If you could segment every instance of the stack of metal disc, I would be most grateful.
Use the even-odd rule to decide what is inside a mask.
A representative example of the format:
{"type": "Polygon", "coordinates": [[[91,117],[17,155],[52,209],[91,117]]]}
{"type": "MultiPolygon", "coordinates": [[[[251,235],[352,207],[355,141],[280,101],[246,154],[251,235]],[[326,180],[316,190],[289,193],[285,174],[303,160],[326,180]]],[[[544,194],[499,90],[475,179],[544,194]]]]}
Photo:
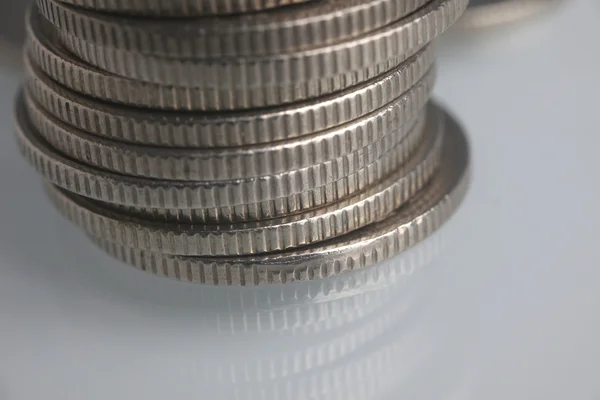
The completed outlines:
{"type": "Polygon", "coordinates": [[[26,83],[16,101],[17,136],[22,153],[46,180],[49,197],[60,212],[84,230],[103,249],[137,268],[184,281],[218,284],[282,283],[323,278],[366,266],[397,254],[435,231],[460,203],[468,185],[469,156],[465,136],[455,121],[429,100],[435,76],[432,40],[459,18],[468,0],[122,0],[39,0],[27,16],[26,83]]]}

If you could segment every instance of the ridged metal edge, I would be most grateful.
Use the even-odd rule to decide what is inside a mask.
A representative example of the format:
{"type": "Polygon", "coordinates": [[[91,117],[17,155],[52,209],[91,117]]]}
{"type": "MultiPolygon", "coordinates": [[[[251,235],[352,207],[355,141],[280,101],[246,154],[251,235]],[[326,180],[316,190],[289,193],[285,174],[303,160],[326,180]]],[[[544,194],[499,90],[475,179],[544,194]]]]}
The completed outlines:
{"type": "MultiPolygon", "coordinates": [[[[301,173],[306,176],[319,176],[314,181],[319,187],[335,182],[354,174],[379,161],[393,151],[408,154],[413,150],[417,141],[411,138],[423,118],[416,116],[398,126],[393,120],[381,122],[379,128],[366,127],[364,130],[379,129],[386,134],[381,137],[372,137],[358,144],[365,147],[351,149],[344,155],[330,154],[335,158],[318,160],[305,166],[284,168],[268,173],[249,168],[242,172],[239,161],[235,155],[211,155],[206,151],[195,152],[187,149],[174,149],[170,151],[160,148],[147,148],[143,146],[127,145],[97,137],[76,129],[60,121],[48,113],[26,92],[25,103],[30,120],[38,133],[53,147],[64,155],[88,165],[120,174],[164,180],[215,182],[224,186],[228,182],[255,178],[285,180],[289,176],[301,173]],[[406,152],[401,150],[401,146],[407,146],[406,152]]],[[[259,153],[254,162],[264,165],[270,160],[261,158],[259,153]]],[[[294,156],[301,156],[301,152],[295,152],[294,156]]],[[[427,102],[425,98],[421,107],[427,102]]],[[[277,159],[285,157],[276,155],[277,159]]]]}
{"type": "MultiPolygon", "coordinates": [[[[434,57],[433,47],[428,45],[424,49],[392,71],[362,85],[323,99],[271,109],[263,109],[249,112],[199,113],[147,111],[110,105],[80,96],[65,89],[55,90],[56,96],[52,101],[71,101],[72,112],[67,114],[65,122],[98,135],[111,135],[116,139],[134,143],[178,147],[227,147],[263,143],[311,134],[361,117],[381,107],[400,96],[426,75],[435,74],[433,67],[434,57]]],[[[193,89],[168,87],[121,78],[84,65],[68,54],[53,46],[36,27],[36,21],[43,17],[31,15],[29,21],[26,64],[34,68],[39,68],[53,80],[75,91],[107,101],[161,109],[170,107],[180,111],[196,110],[196,99],[198,95],[193,89]]]]}
{"type": "Polygon", "coordinates": [[[433,78],[420,82],[403,95],[387,106],[350,123],[315,134],[269,144],[222,149],[165,148],[123,143],[109,138],[92,135],[62,122],[66,116],[75,114],[75,119],[80,117],[69,100],[53,102],[48,100],[49,91],[43,89],[36,78],[31,78],[28,87],[33,90],[26,90],[25,102],[34,125],[47,141],[64,154],[93,166],[125,174],[162,179],[209,181],[223,180],[227,181],[273,175],[306,168],[323,169],[321,164],[333,161],[344,167],[339,170],[345,175],[330,176],[330,182],[356,172],[380,157],[405,138],[410,129],[403,129],[425,106],[433,86],[433,78]],[[360,150],[365,156],[356,163],[352,162],[360,150]],[[56,119],[56,113],[64,117],[56,119]]]}
{"type": "Polygon", "coordinates": [[[214,216],[219,220],[225,216],[235,219],[258,219],[279,215],[291,214],[342,199],[380,179],[389,166],[402,161],[408,146],[400,142],[400,152],[394,151],[381,162],[374,163],[350,176],[323,186],[319,186],[321,174],[331,170],[326,169],[317,175],[311,175],[302,170],[289,172],[282,175],[245,180],[214,183],[165,181],[146,178],[137,178],[101,170],[65,157],[56,151],[37,134],[27,115],[21,93],[16,103],[16,133],[20,151],[36,170],[49,181],[72,192],[97,200],[118,205],[156,209],[207,209],[208,216],[214,216]]]}
{"type": "Polygon", "coordinates": [[[134,15],[169,17],[186,17],[220,15],[249,12],[257,12],[290,5],[299,4],[315,0],[220,0],[216,1],[212,0],[127,0],[123,1],[119,0],[60,0],[61,2],[85,8],[94,9],[98,11],[120,13],[134,15]]]}
{"type": "Polygon", "coordinates": [[[434,111],[429,117],[425,142],[408,163],[378,185],[343,202],[307,213],[278,219],[233,225],[190,225],[157,223],[152,220],[144,220],[113,212],[92,201],[57,188],[48,190],[51,199],[58,210],[75,224],[83,228],[90,234],[122,245],[165,254],[192,256],[232,256],[258,254],[285,250],[324,241],[347,233],[381,220],[405,203],[426,185],[437,168],[443,141],[443,124],[439,120],[439,115],[434,111]]]}
{"type": "Polygon", "coordinates": [[[430,184],[406,205],[382,221],[345,236],[298,250],[268,255],[237,258],[217,257],[202,258],[198,257],[167,256],[126,247],[96,238],[96,243],[114,257],[141,270],[173,279],[196,283],[219,285],[252,285],[294,282],[321,279],[366,267],[392,257],[423,240],[437,230],[455,211],[466,195],[470,181],[470,165],[468,144],[463,131],[452,118],[448,117],[441,165],[438,173],[430,184]]]}
{"type": "Polygon", "coordinates": [[[264,13],[234,15],[223,18],[179,19],[170,20],[163,17],[160,21],[150,18],[132,18],[92,11],[67,5],[55,0],[37,0],[38,7],[46,18],[63,32],[99,46],[117,48],[122,50],[168,57],[201,59],[205,58],[261,56],[292,52],[331,44],[357,37],[379,29],[407,16],[427,4],[428,0],[328,0],[314,1],[301,7],[287,7],[274,9],[264,13]]]}
{"type": "MultiPolygon", "coordinates": [[[[246,204],[216,208],[194,208],[190,209],[172,208],[163,209],[125,206],[104,203],[109,208],[143,218],[149,218],[164,222],[192,224],[236,223],[283,217],[307,211],[341,201],[379,182],[401,166],[417,147],[423,135],[421,119],[411,131],[408,137],[374,162],[361,169],[357,172],[328,183],[342,168],[333,166],[328,163],[320,170],[315,172],[314,169],[294,171],[276,176],[262,177],[261,182],[268,181],[259,187],[275,186],[277,181],[281,185],[294,188],[294,193],[290,194],[264,192],[257,196],[266,197],[278,195],[282,197],[251,204],[246,204]]],[[[256,189],[249,183],[249,192],[255,193],[256,189]]],[[[242,184],[235,189],[244,188],[242,184]]]]}

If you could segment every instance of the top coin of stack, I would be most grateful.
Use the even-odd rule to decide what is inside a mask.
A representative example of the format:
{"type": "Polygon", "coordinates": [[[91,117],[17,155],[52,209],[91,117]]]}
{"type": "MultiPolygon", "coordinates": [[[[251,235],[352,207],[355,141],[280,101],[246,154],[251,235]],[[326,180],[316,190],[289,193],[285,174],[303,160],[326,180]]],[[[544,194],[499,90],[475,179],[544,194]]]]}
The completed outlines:
{"type": "Polygon", "coordinates": [[[122,0],[38,0],[28,16],[25,61],[27,81],[16,102],[17,135],[21,151],[48,182],[47,190],[56,207],[108,252],[144,270],[186,281],[220,284],[255,284],[317,279],[367,265],[397,253],[433,232],[451,213],[466,192],[469,165],[467,145],[459,126],[438,107],[427,104],[435,76],[433,51],[429,43],[451,25],[463,13],[468,0],[122,0]]]}

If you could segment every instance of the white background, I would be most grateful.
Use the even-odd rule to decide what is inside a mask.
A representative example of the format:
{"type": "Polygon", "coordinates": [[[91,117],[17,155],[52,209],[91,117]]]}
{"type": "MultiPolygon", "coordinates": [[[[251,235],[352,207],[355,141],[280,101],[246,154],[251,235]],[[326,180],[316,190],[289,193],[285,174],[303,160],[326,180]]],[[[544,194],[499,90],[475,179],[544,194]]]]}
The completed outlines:
{"type": "MultiPolygon", "coordinates": [[[[474,178],[471,192],[457,214],[437,235],[408,253],[368,272],[387,271],[405,275],[387,284],[382,280],[368,290],[338,290],[336,296],[321,295],[322,283],[243,290],[192,286],[159,279],[124,267],[101,252],[52,210],[44,196],[38,178],[18,155],[11,129],[11,102],[20,74],[3,63],[0,79],[0,399],[230,399],[380,398],[441,399],[600,399],[600,210],[600,99],[600,6],[595,0],[566,2],[543,18],[488,34],[451,32],[438,43],[440,58],[437,97],[460,119],[468,132],[473,148],[474,178]]],[[[364,275],[336,279],[336,285],[347,285],[364,275]]]]}

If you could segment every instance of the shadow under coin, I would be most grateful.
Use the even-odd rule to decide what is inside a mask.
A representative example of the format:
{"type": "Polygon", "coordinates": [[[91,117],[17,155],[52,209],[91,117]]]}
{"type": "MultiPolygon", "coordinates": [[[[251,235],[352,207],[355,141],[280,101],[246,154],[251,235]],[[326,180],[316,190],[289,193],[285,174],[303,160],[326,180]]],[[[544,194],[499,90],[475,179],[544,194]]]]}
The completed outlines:
{"type": "MultiPolygon", "coordinates": [[[[87,358],[87,363],[100,366],[106,358],[120,379],[138,371],[141,354],[155,357],[144,362],[144,368],[161,369],[174,384],[180,380],[198,388],[206,388],[215,399],[247,398],[280,399],[322,398],[371,399],[402,391],[438,361],[437,354],[447,348],[457,351],[462,347],[448,342],[455,318],[450,311],[457,309],[447,283],[451,267],[443,263],[448,237],[452,237],[453,220],[427,240],[397,257],[369,268],[320,281],[246,288],[199,286],[161,279],[125,266],[106,255],[51,208],[35,175],[20,158],[9,134],[1,137],[0,180],[6,190],[0,201],[0,222],[7,228],[0,230],[3,277],[1,296],[7,303],[26,297],[32,318],[47,317],[48,329],[54,325],[67,337],[55,336],[51,345],[38,344],[40,351],[60,352],[76,359],[81,356],[69,352],[74,343],[86,344],[81,354],[103,348],[103,357],[87,358]]],[[[37,321],[37,330],[42,328],[44,321],[37,321]]],[[[468,325],[459,323],[461,332],[468,325]]],[[[460,343],[467,343],[465,337],[460,336],[460,343]]]]}

